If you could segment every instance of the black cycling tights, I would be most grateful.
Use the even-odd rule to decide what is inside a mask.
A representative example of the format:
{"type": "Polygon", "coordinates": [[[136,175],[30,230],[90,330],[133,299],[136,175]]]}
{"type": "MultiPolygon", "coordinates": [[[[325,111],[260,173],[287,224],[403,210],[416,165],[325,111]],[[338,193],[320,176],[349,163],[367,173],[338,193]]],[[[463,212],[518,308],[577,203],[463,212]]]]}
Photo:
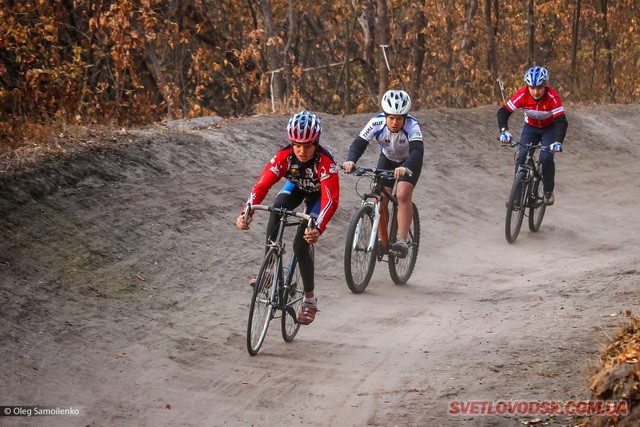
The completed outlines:
{"type": "MultiPolygon", "coordinates": [[[[309,243],[304,240],[303,236],[306,228],[306,224],[302,224],[297,230],[293,245],[293,249],[297,258],[305,292],[310,292],[314,290],[314,261],[311,252],[309,243]]],[[[312,207],[319,201],[320,193],[305,193],[296,186],[290,193],[286,192],[282,192],[278,194],[272,207],[283,207],[289,210],[295,209],[305,200],[307,208],[305,212],[311,212],[312,207]]],[[[271,240],[275,239],[279,217],[278,215],[271,213],[267,227],[267,243],[271,240]]]]}

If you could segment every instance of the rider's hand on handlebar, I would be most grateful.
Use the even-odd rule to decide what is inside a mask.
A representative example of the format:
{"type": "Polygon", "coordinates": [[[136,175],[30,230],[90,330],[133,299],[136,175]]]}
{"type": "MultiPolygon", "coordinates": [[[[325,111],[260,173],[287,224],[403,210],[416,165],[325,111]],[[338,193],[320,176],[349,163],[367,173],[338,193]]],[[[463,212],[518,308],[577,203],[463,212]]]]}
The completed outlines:
{"type": "Polygon", "coordinates": [[[342,168],[346,171],[345,172],[349,174],[352,173],[356,166],[354,162],[351,161],[347,161],[342,164],[342,168]]]}
{"type": "Polygon", "coordinates": [[[399,179],[406,174],[409,174],[409,169],[405,167],[401,166],[397,168],[395,168],[394,173],[394,177],[395,179],[399,179]]]}
{"type": "Polygon", "coordinates": [[[303,236],[306,242],[310,244],[314,244],[318,241],[320,234],[319,230],[316,228],[307,228],[305,231],[304,236],[303,236]]]}
{"type": "Polygon", "coordinates": [[[241,230],[247,230],[250,228],[249,226],[253,219],[251,215],[246,216],[246,219],[244,213],[242,213],[236,220],[236,227],[241,230]]]}
{"type": "Polygon", "coordinates": [[[550,151],[554,153],[562,151],[562,143],[558,142],[556,142],[550,145],[550,151]]]}
{"type": "Polygon", "coordinates": [[[500,142],[505,144],[508,143],[510,144],[512,141],[512,134],[506,129],[502,131],[499,137],[500,142]]]}

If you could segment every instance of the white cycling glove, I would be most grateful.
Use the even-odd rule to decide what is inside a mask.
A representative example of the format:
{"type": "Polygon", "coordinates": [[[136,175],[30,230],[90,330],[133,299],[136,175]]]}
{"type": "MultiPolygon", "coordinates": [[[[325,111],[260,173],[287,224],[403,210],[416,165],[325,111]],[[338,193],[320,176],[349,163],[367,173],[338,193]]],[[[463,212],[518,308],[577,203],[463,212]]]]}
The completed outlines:
{"type": "Polygon", "coordinates": [[[500,135],[499,139],[501,143],[511,143],[512,139],[512,135],[507,129],[503,129],[500,135]]]}
{"type": "Polygon", "coordinates": [[[558,142],[556,142],[550,145],[550,151],[555,153],[558,152],[562,151],[562,143],[558,142]]]}

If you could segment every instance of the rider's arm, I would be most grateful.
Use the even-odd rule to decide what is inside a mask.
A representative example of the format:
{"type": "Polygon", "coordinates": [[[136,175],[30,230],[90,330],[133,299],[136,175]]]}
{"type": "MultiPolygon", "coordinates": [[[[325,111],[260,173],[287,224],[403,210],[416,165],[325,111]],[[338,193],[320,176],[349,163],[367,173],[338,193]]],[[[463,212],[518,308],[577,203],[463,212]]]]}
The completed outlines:
{"type": "Polygon", "coordinates": [[[555,142],[560,142],[561,144],[564,140],[568,126],[568,122],[565,113],[555,117],[554,123],[555,137],[555,142]]]}
{"type": "Polygon", "coordinates": [[[409,141],[409,155],[407,159],[403,162],[402,166],[407,168],[413,172],[420,170],[422,168],[424,152],[424,145],[422,139],[418,140],[413,140],[409,141]]]}
{"type": "Polygon", "coordinates": [[[379,114],[369,120],[369,121],[354,140],[349,148],[346,161],[356,163],[365,151],[370,141],[375,140],[376,136],[385,125],[385,118],[384,114],[379,114]]]}
{"type": "Polygon", "coordinates": [[[352,143],[349,148],[346,161],[350,161],[356,163],[365,151],[369,143],[370,142],[360,136],[358,136],[352,143]]]}
{"type": "Polygon", "coordinates": [[[519,108],[523,108],[523,103],[527,98],[529,96],[527,86],[524,86],[517,91],[497,112],[497,119],[499,128],[502,133],[503,129],[508,130],[508,122],[510,117],[513,112],[519,108]]]}
{"type": "Polygon", "coordinates": [[[424,148],[421,129],[417,120],[412,116],[407,116],[405,123],[405,128],[407,132],[409,145],[409,151],[408,158],[403,162],[402,166],[409,169],[410,171],[415,172],[421,170],[423,164],[424,148]]]}
{"type": "Polygon", "coordinates": [[[286,148],[277,152],[270,162],[266,165],[256,183],[252,189],[247,203],[258,204],[263,201],[271,187],[281,179],[286,174],[287,168],[287,160],[288,153],[292,150],[286,148]]]}
{"type": "Polygon", "coordinates": [[[320,211],[316,222],[316,226],[319,232],[323,233],[328,223],[338,208],[340,187],[339,180],[338,168],[334,160],[328,155],[322,152],[318,170],[324,172],[319,175],[321,196],[320,201],[320,211]]]}
{"type": "Polygon", "coordinates": [[[506,105],[504,105],[498,110],[497,115],[497,120],[499,128],[501,132],[508,129],[508,122],[510,117],[512,113],[512,111],[508,109],[506,105]]]}

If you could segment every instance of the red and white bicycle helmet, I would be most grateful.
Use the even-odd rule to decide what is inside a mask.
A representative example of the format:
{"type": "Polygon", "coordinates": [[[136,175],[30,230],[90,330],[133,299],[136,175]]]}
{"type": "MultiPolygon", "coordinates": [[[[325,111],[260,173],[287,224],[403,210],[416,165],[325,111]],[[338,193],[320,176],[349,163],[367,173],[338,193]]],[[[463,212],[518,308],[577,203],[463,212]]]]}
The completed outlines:
{"type": "Polygon", "coordinates": [[[290,118],[287,128],[288,137],[291,142],[298,144],[309,144],[318,142],[322,130],[320,121],[315,114],[305,110],[303,110],[290,118]]]}
{"type": "Polygon", "coordinates": [[[383,95],[381,105],[382,103],[382,108],[385,113],[391,115],[406,115],[410,111],[411,105],[411,100],[409,96],[405,91],[401,90],[389,90],[383,95]]]}

